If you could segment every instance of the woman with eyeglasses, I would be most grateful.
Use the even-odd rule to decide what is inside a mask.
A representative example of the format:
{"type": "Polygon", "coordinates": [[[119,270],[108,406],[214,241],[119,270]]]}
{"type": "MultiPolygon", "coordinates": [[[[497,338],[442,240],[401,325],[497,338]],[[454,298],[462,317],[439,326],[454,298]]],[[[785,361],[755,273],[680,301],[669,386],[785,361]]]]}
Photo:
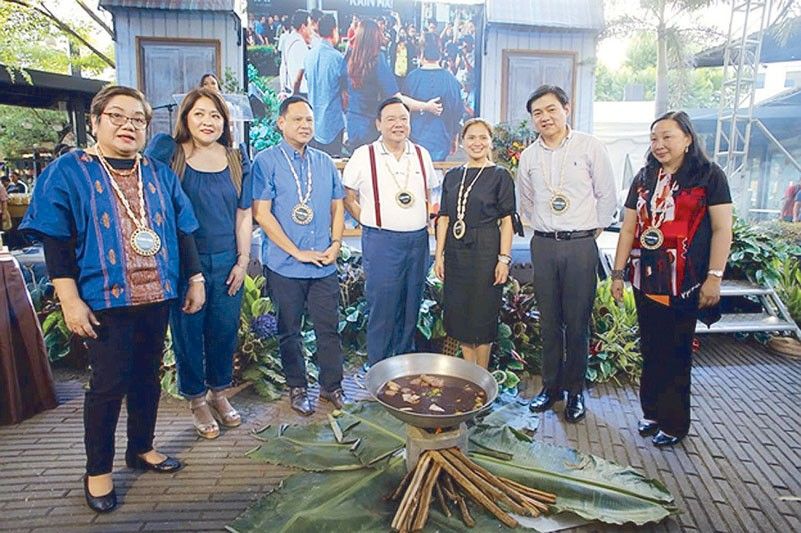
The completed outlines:
{"type": "Polygon", "coordinates": [[[204,304],[203,278],[192,233],[198,228],[197,220],[174,172],[167,166],[140,154],[152,112],[144,96],[138,90],[121,86],[107,86],[94,97],[90,109],[93,131],[97,141],[94,147],[65,154],[49,165],[38,179],[29,208],[20,228],[33,233],[43,240],[47,268],[60,301],[66,324],[72,333],[83,338],[88,351],[91,375],[84,403],[84,438],[87,458],[84,492],[88,506],[96,512],[109,512],[118,505],[112,477],[117,422],[124,396],[128,413],[126,461],[127,467],[161,473],[175,472],[182,464],[152,447],[160,393],[159,373],[171,300],[177,298],[180,285],[187,282],[190,287],[182,301],[185,313],[196,313],[204,304]]]}
{"type": "MultiPolygon", "coordinates": [[[[237,347],[240,310],[243,294],[241,290],[249,260],[252,230],[250,165],[244,145],[237,149],[232,147],[228,109],[220,93],[210,88],[196,88],[188,93],[181,102],[174,137],[159,133],[152,141],[146,153],[171,165],[192,204],[200,226],[195,234],[202,270],[205,278],[206,306],[197,314],[186,313],[177,304],[173,306],[170,323],[177,366],[179,392],[189,401],[195,430],[202,438],[213,439],[220,435],[219,423],[228,428],[241,425],[241,416],[227,400],[226,391],[232,384],[233,355],[237,347]]],[[[181,284],[179,293],[189,290],[186,284],[181,284]]]]}

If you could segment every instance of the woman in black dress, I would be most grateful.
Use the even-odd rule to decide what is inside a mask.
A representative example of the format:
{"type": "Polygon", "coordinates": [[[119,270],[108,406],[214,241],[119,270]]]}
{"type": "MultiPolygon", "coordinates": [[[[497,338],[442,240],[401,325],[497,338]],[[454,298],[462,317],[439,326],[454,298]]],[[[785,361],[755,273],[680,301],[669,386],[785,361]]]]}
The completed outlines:
{"type": "Polygon", "coordinates": [[[508,280],[515,211],[514,181],[508,171],[493,164],[490,159],[492,144],[492,127],[486,120],[477,118],[466,121],[460,136],[468,158],[467,164],[452,169],[445,175],[439,217],[437,224],[437,244],[435,258],[435,273],[444,283],[444,320],[447,334],[460,342],[464,358],[487,369],[492,343],[496,337],[503,285],[508,280]]]}

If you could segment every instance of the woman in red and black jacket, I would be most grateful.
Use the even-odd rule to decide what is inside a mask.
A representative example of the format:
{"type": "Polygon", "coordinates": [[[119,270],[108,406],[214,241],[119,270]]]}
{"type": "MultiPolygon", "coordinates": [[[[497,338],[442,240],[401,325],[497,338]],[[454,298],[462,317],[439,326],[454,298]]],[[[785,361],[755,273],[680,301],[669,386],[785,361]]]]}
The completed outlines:
{"type": "Polygon", "coordinates": [[[638,425],[638,432],[645,437],[655,434],[652,441],[655,446],[673,446],[689,432],[692,340],[698,318],[710,324],[719,318],[720,287],[732,240],[732,201],[725,173],[707,158],[698,142],[688,115],[680,111],[666,113],[651,124],[651,145],[646,164],[634,179],[625,204],[625,215],[618,243],[612,277],[612,294],[619,302],[623,296],[624,267],[629,263],[629,277],[635,291],[643,365],[640,387],[640,396],[643,418],[638,425]]]}

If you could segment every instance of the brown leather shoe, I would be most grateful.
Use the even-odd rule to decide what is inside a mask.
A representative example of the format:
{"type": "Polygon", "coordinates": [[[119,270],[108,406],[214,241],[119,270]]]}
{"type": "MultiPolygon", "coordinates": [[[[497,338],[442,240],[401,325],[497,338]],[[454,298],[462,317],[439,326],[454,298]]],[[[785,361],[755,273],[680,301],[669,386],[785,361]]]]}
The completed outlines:
{"type": "Polygon", "coordinates": [[[304,416],[308,416],[313,415],[314,411],[308,397],[307,387],[291,387],[289,392],[290,394],[290,405],[293,410],[304,416]]]}
{"type": "Polygon", "coordinates": [[[345,395],[343,389],[338,388],[330,392],[321,390],[320,394],[320,398],[329,402],[337,409],[341,409],[350,401],[345,395]]]}

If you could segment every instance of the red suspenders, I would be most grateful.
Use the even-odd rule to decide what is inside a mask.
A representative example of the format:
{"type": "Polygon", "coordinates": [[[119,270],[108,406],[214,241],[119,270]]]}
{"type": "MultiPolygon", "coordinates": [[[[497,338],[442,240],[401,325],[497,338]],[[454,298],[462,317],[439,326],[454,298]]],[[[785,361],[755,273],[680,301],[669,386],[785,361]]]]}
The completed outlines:
{"type": "MultiPolygon", "coordinates": [[[[368,146],[374,201],[375,219],[378,229],[382,227],[378,184],[376,158],[374,146],[372,143],[368,146]]],[[[421,149],[416,143],[414,147],[416,151],[422,175],[425,194],[426,214],[426,225],[428,225],[429,207],[429,191],[427,185],[427,175],[421,149]]]]}
{"type": "Polygon", "coordinates": [[[421,169],[423,180],[424,189],[426,204],[426,225],[428,225],[429,207],[429,191],[427,185],[427,177],[422,154],[421,148],[416,144],[414,145],[418,158],[419,164],[421,169]]]}
{"type": "Polygon", "coordinates": [[[369,152],[373,192],[374,200],[375,220],[378,228],[382,227],[378,184],[375,151],[372,142],[369,146],[369,152]]]}

